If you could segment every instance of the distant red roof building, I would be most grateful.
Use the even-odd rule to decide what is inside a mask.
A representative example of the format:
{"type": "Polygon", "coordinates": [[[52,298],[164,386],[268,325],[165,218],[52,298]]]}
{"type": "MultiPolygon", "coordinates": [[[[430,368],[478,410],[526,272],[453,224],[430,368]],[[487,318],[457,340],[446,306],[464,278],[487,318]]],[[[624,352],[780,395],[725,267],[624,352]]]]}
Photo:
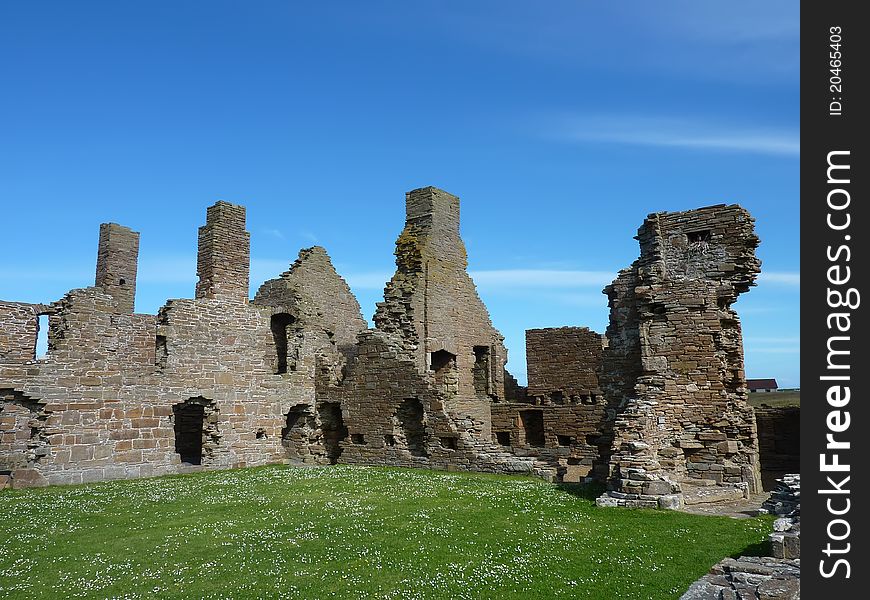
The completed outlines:
{"type": "Polygon", "coordinates": [[[775,379],[771,378],[769,379],[747,379],[747,385],[750,392],[768,392],[778,390],[778,385],[775,379]]]}

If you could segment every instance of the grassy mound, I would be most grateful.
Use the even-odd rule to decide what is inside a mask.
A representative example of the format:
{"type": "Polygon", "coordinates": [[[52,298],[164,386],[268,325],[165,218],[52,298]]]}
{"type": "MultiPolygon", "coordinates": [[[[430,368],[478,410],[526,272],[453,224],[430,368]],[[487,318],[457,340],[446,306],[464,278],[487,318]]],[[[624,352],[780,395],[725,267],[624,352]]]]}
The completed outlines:
{"type": "Polygon", "coordinates": [[[738,520],[661,511],[601,509],[582,490],[559,488],[535,479],[386,468],[337,466],[321,468],[272,467],[0,493],[0,598],[375,598],[394,599],[537,598],[644,599],[675,598],[722,557],[758,551],[770,528],[770,518],[738,520]]]}

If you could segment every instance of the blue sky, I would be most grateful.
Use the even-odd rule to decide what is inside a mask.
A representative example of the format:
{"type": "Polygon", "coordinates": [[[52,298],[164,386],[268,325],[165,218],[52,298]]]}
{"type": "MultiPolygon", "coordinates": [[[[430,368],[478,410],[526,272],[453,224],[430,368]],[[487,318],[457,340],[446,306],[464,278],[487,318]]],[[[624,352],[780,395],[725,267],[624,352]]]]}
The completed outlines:
{"type": "Polygon", "coordinates": [[[404,191],[431,184],[462,197],[462,225],[472,273],[510,352],[509,369],[525,381],[524,329],[579,324],[604,332],[608,310],[601,288],[637,256],[636,230],[648,213],[738,202],[756,216],[764,271],[758,285],[736,304],[744,325],[748,377],[776,377],[782,386],[799,386],[799,6],[797,2],[459,2],[93,2],[73,2],[3,3],[0,7],[0,204],[5,238],[0,259],[0,299],[38,302],[57,300],[70,288],[92,285],[99,222],[115,221],[142,232],[137,311],[154,313],[166,299],[193,296],[197,227],[204,222],[205,207],[220,199],[246,205],[252,241],[252,287],[286,269],[303,246],[324,245],[356,294],[369,320],[394,267],[393,244],[403,224],[404,191]]]}

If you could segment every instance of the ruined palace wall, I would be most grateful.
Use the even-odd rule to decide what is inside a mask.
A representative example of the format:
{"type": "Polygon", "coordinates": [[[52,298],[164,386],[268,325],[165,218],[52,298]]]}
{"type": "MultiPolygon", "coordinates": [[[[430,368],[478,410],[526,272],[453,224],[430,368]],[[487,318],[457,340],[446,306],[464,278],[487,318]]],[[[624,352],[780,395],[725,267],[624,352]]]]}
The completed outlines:
{"type": "Polygon", "coordinates": [[[358,334],[367,328],[360,306],[344,279],[338,275],[325,249],[316,245],[300,251],[298,258],[289,269],[278,278],[267,281],[259,289],[253,301],[253,304],[283,307],[293,311],[298,321],[307,325],[318,326],[330,334],[341,351],[348,352],[356,345],[358,334]]]}
{"type": "Polygon", "coordinates": [[[603,393],[599,388],[598,375],[603,347],[602,336],[586,328],[574,327],[561,327],[559,328],[531,329],[526,331],[526,350],[528,377],[528,394],[558,402],[580,402],[582,397],[588,402],[592,394],[599,396],[603,393]],[[554,393],[561,397],[554,397],[554,393]]]}
{"type": "Polygon", "coordinates": [[[284,315],[288,318],[283,331],[274,330],[273,335],[286,335],[288,363],[294,370],[300,354],[314,352],[316,356],[315,378],[318,389],[325,390],[340,383],[344,376],[348,363],[356,354],[357,335],[368,328],[358,302],[344,279],[336,272],[326,251],[321,246],[300,250],[298,258],[289,269],[279,277],[265,282],[259,289],[251,304],[269,307],[273,315],[284,315]]]}
{"type": "Polygon", "coordinates": [[[361,333],[358,353],[344,382],[339,389],[344,422],[349,434],[340,444],[342,451],[338,462],[349,464],[371,464],[501,473],[536,474],[552,480],[556,470],[530,457],[519,457],[488,440],[482,440],[477,433],[482,427],[471,414],[461,417],[446,408],[444,390],[431,374],[421,377],[413,360],[404,355],[401,342],[392,334],[374,330],[361,333]]]}
{"type": "Polygon", "coordinates": [[[748,290],[760,268],[754,250],[758,243],[751,217],[741,207],[720,205],[691,211],[650,215],[638,232],[642,255],[629,270],[622,271],[616,281],[606,289],[611,306],[610,347],[605,353],[602,386],[616,412],[612,462],[620,474],[613,484],[622,491],[639,492],[645,476],[665,476],[677,480],[685,478],[708,479],[717,482],[746,484],[751,492],[758,489],[758,448],[754,417],[747,401],[739,318],[730,306],[739,294],[748,290]],[[625,475],[632,469],[646,475],[635,478],[636,487],[625,475]],[[624,362],[638,360],[634,367],[624,362]],[[623,362],[609,362],[613,356],[623,362]]]}
{"type": "MultiPolygon", "coordinates": [[[[98,287],[91,287],[72,290],[59,300],[51,305],[52,311],[49,315],[48,353],[41,364],[47,368],[58,369],[59,376],[64,377],[87,371],[151,371],[155,360],[155,340],[154,333],[156,317],[152,315],[124,313],[115,296],[98,287]]],[[[59,385],[66,385],[65,378],[59,385]]]]}
{"type": "MultiPolygon", "coordinates": [[[[197,300],[170,300],[157,316],[128,314],[129,298],[115,293],[120,282],[111,276],[104,285],[71,291],[63,299],[37,311],[50,313],[49,352],[43,360],[33,361],[31,356],[5,356],[0,363],[0,470],[12,471],[14,486],[68,483],[175,473],[204,468],[242,467],[280,461],[290,454],[282,435],[287,413],[298,404],[314,405],[315,346],[303,336],[297,372],[275,374],[276,346],[270,330],[271,309],[249,305],[246,299],[233,294],[215,294],[197,300]],[[176,438],[180,407],[192,404],[202,411],[201,465],[182,464],[176,438]]],[[[215,290],[237,290],[248,275],[236,267],[209,273],[215,290]],[[220,279],[225,276],[240,278],[234,285],[220,279]]],[[[111,252],[125,252],[122,244],[111,245],[107,255],[101,237],[101,261],[118,262],[111,252]]],[[[227,240],[239,238],[239,231],[230,231],[227,240]]],[[[124,286],[135,286],[135,281],[124,281],[124,286]]],[[[235,219],[233,227],[245,226],[235,219]]]]}
{"type": "Polygon", "coordinates": [[[459,198],[435,188],[421,188],[406,195],[406,224],[396,243],[397,271],[385,289],[385,301],[379,304],[374,318],[377,329],[398,335],[404,350],[414,362],[420,374],[425,374],[433,364],[433,354],[443,351],[455,356],[456,389],[444,399],[447,410],[458,419],[468,418],[482,426],[478,433],[482,441],[490,438],[490,401],[504,399],[504,367],[506,356],[502,337],[494,327],[471,279],[466,272],[467,260],[465,247],[459,235],[459,198]]]}
{"type": "Polygon", "coordinates": [[[39,324],[40,305],[15,302],[6,302],[0,301],[0,362],[22,362],[35,359],[39,324]]]}
{"type": "Polygon", "coordinates": [[[166,474],[188,470],[176,450],[173,407],[195,397],[210,403],[201,469],[248,466],[283,460],[286,454],[280,438],[286,412],[296,403],[314,402],[313,357],[306,371],[284,376],[271,374],[273,345],[263,310],[223,300],[175,300],[162,309],[158,328],[151,315],[121,315],[111,309],[114,298],[94,288],[69,293],[56,316],[64,326],[57,345],[43,361],[26,365],[4,364],[0,369],[3,384],[34,401],[33,418],[40,424],[31,441],[41,449],[26,466],[32,473],[18,473],[32,482],[65,483],[166,474]],[[156,356],[157,332],[166,339],[160,365],[156,356]],[[84,349],[77,354],[72,350],[78,346],[84,349]]]}
{"type": "MultiPolygon", "coordinates": [[[[575,481],[596,471],[600,462],[602,428],[606,407],[603,398],[597,398],[593,404],[573,404],[558,406],[521,403],[501,403],[492,405],[493,440],[520,456],[530,456],[554,461],[570,474],[569,478],[575,481]],[[540,413],[540,432],[527,430],[530,426],[537,428],[537,418],[522,418],[531,413],[540,413]]],[[[606,477],[607,473],[594,473],[606,477]]]]}
{"type": "MultiPolygon", "coordinates": [[[[758,273],[760,264],[754,252],[758,242],[751,217],[740,207],[717,206],[684,213],[662,213],[650,227],[650,234],[641,237],[642,252],[647,245],[651,254],[659,254],[664,271],[661,284],[649,286],[647,302],[652,312],[642,359],[646,371],[664,374],[663,398],[666,410],[657,412],[657,429],[677,431],[681,454],[663,458],[663,467],[679,473],[684,459],[688,477],[730,483],[747,483],[752,491],[759,490],[758,445],[754,415],[748,401],[744,369],[742,334],[738,314],[730,307],[739,294],[748,291],[758,273]]],[[[651,393],[657,386],[652,380],[648,389],[651,393]]]]}

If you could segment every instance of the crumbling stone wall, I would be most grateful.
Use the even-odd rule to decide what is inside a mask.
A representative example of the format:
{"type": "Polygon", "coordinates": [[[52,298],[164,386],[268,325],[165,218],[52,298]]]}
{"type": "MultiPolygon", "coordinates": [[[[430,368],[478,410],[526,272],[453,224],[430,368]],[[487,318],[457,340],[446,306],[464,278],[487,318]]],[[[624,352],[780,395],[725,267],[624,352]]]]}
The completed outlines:
{"type": "Polygon", "coordinates": [[[600,455],[602,450],[601,425],[605,415],[603,399],[598,398],[594,404],[540,405],[525,403],[513,403],[493,404],[493,441],[519,456],[533,457],[555,464],[565,481],[581,481],[588,476],[607,476],[599,470],[600,455]],[[540,434],[536,431],[530,432],[529,427],[537,429],[540,422],[540,434]]]}
{"type": "Polygon", "coordinates": [[[553,478],[555,469],[532,458],[518,457],[492,441],[492,409],[505,400],[505,351],[501,334],[495,329],[468,273],[465,247],[459,235],[459,198],[432,187],[410,191],[406,196],[406,224],[396,243],[397,271],[385,288],[385,297],[374,317],[376,329],[360,334],[356,357],[349,367],[348,376],[337,389],[350,437],[342,443],[341,461],[362,464],[384,464],[501,472],[534,472],[553,478]]]}
{"type": "Polygon", "coordinates": [[[300,356],[315,347],[316,360],[315,373],[319,389],[328,394],[325,389],[339,384],[344,377],[347,364],[356,354],[357,336],[367,328],[358,302],[344,279],[339,276],[324,248],[314,247],[300,250],[298,258],[289,269],[278,278],[267,281],[261,286],[252,302],[256,305],[269,307],[272,313],[273,335],[287,336],[286,359],[291,370],[295,369],[300,356]],[[274,327],[276,315],[287,315],[283,329],[274,327]]]}
{"type": "Polygon", "coordinates": [[[25,303],[0,301],[0,344],[0,362],[24,362],[36,359],[36,347],[39,330],[39,315],[44,313],[46,309],[44,306],[25,303]]]}
{"type": "Polygon", "coordinates": [[[489,403],[503,395],[504,348],[464,269],[464,248],[458,236],[458,200],[443,191],[429,189],[408,194],[416,242],[405,239],[400,245],[436,264],[444,251],[448,259],[406,278],[400,269],[392,289],[402,287],[419,315],[408,312],[410,328],[399,333],[367,330],[357,302],[322,248],[304,249],[288,271],[263,285],[252,302],[248,301],[249,242],[244,208],[221,201],[209,208],[199,238],[196,298],[170,300],[154,315],[133,314],[139,234],[113,223],[101,227],[96,281],[93,287],[73,290],[51,305],[0,303],[0,387],[4,391],[0,414],[0,474],[17,487],[156,475],[200,469],[250,466],[283,461],[320,464],[354,462],[535,473],[552,478],[555,472],[531,459],[518,458],[491,444],[489,403]],[[37,316],[49,314],[49,355],[35,361],[37,316]],[[429,370],[433,347],[448,357],[439,373],[429,370]],[[417,353],[410,338],[420,332],[424,352],[417,353]]]}
{"type": "Polygon", "coordinates": [[[528,375],[528,395],[549,400],[556,404],[585,402],[590,403],[603,394],[599,387],[598,376],[604,344],[603,337],[587,328],[575,327],[562,327],[559,328],[531,329],[526,331],[526,351],[528,375]]]}
{"type": "Polygon", "coordinates": [[[494,441],[520,455],[541,458],[556,463],[565,480],[578,481],[590,475],[608,476],[601,466],[609,449],[609,438],[601,437],[607,417],[605,399],[599,385],[598,378],[605,341],[602,336],[586,328],[573,327],[526,330],[526,350],[529,385],[526,396],[506,404],[492,404],[494,441]]]}
{"type": "Polygon", "coordinates": [[[679,490],[679,480],[705,479],[757,490],[758,444],[753,413],[747,405],[740,328],[731,304],[751,285],[758,271],[751,217],[736,205],[651,215],[640,231],[641,257],[607,289],[612,315],[606,338],[581,327],[529,331],[529,390],[505,372],[506,350],[466,270],[465,248],[459,233],[459,198],[430,186],[406,194],[406,224],[396,244],[396,270],[376,311],[374,330],[367,329],[356,300],[322,248],[304,249],[286,272],[264,284],[249,302],[249,241],[244,208],[221,201],[209,208],[199,235],[195,298],[169,300],[156,315],[134,314],[138,233],[114,223],[101,226],[95,286],[73,290],[51,305],[0,302],[0,475],[17,487],[135,477],[278,462],[382,464],[582,478],[591,473],[611,480],[613,498],[656,505],[679,490]],[[39,315],[48,315],[48,355],[34,359],[39,315]]]}
{"type": "Polygon", "coordinates": [[[504,381],[505,350],[502,336],[492,325],[488,314],[467,271],[466,249],[459,234],[459,199],[443,190],[428,187],[411,191],[406,196],[406,224],[396,243],[397,271],[386,287],[384,302],[379,303],[374,318],[377,329],[392,334],[401,344],[403,353],[411,359],[422,376],[437,366],[437,353],[445,352],[453,357],[450,368],[456,370],[456,388],[442,398],[446,409],[456,420],[468,419],[475,424],[475,433],[483,443],[491,438],[490,403],[505,400],[504,381]]]}
{"type": "MultiPolygon", "coordinates": [[[[129,262],[135,262],[137,235],[115,236],[120,226],[102,228],[97,286],[70,291],[64,298],[45,307],[5,312],[2,331],[18,331],[22,313],[49,312],[49,353],[37,362],[30,352],[4,352],[0,368],[0,386],[17,398],[28,398],[27,409],[42,426],[38,433],[42,455],[20,462],[21,449],[6,434],[0,439],[1,471],[10,471],[15,486],[78,482],[182,472],[190,469],[236,467],[278,462],[289,457],[281,435],[288,413],[299,404],[315,405],[315,342],[303,347],[295,372],[279,375],[274,372],[275,343],[270,329],[272,309],[247,303],[248,261],[243,208],[220,203],[208,211],[206,226],[200,230],[200,298],[168,301],[156,316],[132,314],[132,297],[125,290],[135,289],[135,281],[117,275],[136,274],[129,262]],[[201,464],[183,463],[176,446],[180,407],[192,404],[203,408],[201,464]],[[20,456],[14,466],[9,455],[20,456]]],[[[4,403],[4,420],[14,410],[17,430],[21,428],[22,403],[4,403]]],[[[182,417],[184,429],[192,422],[182,417]]]]}
{"type": "Polygon", "coordinates": [[[612,310],[607,335],[610,343],[603,356],[602,387],[616,416],[613,426],[612,487],[616,493],[655,496],[678,491],[681,479],[708,479],[718,483],[744,485],[748,492],[760,491],[757,435],[753,412],[747,401],[740,322],[731,304],[753,284],[761,266],[754,252],[758,242],[750,215],[737,205],[720,205],[691,211],[649,215],[638,233],[641,249],[640,258],[605,289],[612,310]]]}

